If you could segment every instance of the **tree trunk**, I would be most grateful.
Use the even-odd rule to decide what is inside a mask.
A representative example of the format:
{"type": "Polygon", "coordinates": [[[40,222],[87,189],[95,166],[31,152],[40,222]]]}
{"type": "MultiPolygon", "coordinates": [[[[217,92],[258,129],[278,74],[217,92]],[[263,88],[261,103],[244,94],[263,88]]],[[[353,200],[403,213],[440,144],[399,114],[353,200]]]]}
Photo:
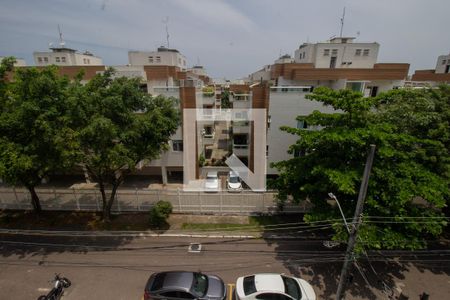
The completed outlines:
{"type": "Polygon", "coordinates": [[[110,222],[110,210],[108,210],[107,206],[107,201],[105,189],[103,181],[100,181],[99,179],[99,185],[102,198],[102,211],[103,221],[108,222],[110,222]]]}
{"type": "Polygon", "coordinates": [[[42,209],[41,207],[40,200],[35,190],[35,188],[36,187],[32,186],[27,187],[31,195],[31,202],[34,210],[37,214],[41,213],[42,209]]]}

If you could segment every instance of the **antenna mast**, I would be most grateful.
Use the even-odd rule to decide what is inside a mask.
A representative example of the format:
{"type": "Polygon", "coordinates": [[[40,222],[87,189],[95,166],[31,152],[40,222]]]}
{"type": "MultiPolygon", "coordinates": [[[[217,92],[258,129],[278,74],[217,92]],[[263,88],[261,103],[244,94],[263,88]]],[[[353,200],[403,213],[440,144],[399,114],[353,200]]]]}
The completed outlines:
{"type": "Polygon", "coordinates": [[[165,23],[166,36],[167,44],[167,48],[170,48],[169,39],[170,36],[169,35],[168,22],[169,24],[169,18],[167,15],[166,17],[163,21],[164,25],[165,23]]]}
{"type": "Polygon", "coordinates": [[[341,23],[340,33],[340,37],[342,37],[343,30],[345,17],[345,8],[344,6],[342,18],[340,19],[341,23]]]}
{"type": "Polygon", "coordinates": [[[59,35],[60,43],[59,43],[61,47],[65,45],[65,43],[63,39],[63,35],[59,24],[58,25],[58,31],[59,35]]]}

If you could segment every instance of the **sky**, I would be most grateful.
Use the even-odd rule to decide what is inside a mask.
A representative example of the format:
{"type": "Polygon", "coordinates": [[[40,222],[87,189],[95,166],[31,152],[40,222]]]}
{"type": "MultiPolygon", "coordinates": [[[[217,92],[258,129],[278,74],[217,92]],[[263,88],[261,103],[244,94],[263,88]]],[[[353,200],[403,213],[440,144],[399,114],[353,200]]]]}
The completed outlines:
{"type": "Polygon", "coordinates": [[[212,78],[240,79],[272,62],[282,54],[292,54],[304,42],[321,42],[339,34],[341,18],[344,6],[346,10],[343,36],[357,36],[357,42],[378,42],[380,46],[378,61],[411,63],[410,73],[417,69],[435,69],[437,56],[450,53],[450,0],[203,0],[6,0],[0,0],[0,56],[14,56],[24,58],[29,65],[34,65],[32,51],[46,51],[51,43],[58,45],[58,23],[62,30],[66,46],[82,51],[88,50],[101,57],[105,65],[119,65],[128,64],[128,50],[153,50],[162,45],[167,46],[164,20],[168,20],[169,39],[170,47],[177,49],[187,57],[189,67],[201,63],[212,78]]]}

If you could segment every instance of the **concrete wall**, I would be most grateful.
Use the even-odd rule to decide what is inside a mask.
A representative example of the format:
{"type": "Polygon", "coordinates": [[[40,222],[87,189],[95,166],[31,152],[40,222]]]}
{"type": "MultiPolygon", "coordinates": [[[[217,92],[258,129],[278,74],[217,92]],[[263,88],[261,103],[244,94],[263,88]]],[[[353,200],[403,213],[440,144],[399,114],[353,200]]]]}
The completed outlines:
{"type": "Polygon", "coordinates": [[[296,63],[313,63],[316,68],[329,68],[331,57],[336,56],[336,63],[335,68],[373,68],[373,65],[376,63],[379,49],[379,43],[346,43],[342,44],[338,43],[318,43],[316,44],[309,44],[295,51],[294,59],[296,63]],[[364,49],[369,49],[369,55],[364,57],[364,49]],[[329,50],[329,55],[325,56],[324,55],[325,48],[329,50]],[[356,55],[357,48],[361,50],[360,55],[356,55]],[[333,55],[333,49],[338,51],[333,55]],[[305,54],[305,58],[299,58],[303,56],[303,51],[305,54]],[[351,64],[341,64],[344,62],[346,63],[351,62],[351,64]]]}
{"type": "Polygon", "coordinates": [[[293,144],[298,140],[298,136],[287,133],[280,130],[280,126],[287,126],[297,128],[297,122],[296,117],[300,115],[304,116],[309,114],[316,110],[327,113],[331,113],[335,111],[330,107],[323,106],[322,103],[305,99],[305,95],[309,92],[298,91],[282,92],[274,92],[273,89],[270,93],[269,111],[268,114],[271,120],[267,138],[268,149],[267,164],[267,174],[277,174],[276,169],[270,167],[270,163],[289,159],[294,156],[287,153],[289,146],[293,144]]]}
{"type": "Polygon", "coordinates": [[[450,65],[450,54],[446,55],[442,55],[438,57],[435,70],[435,73],[445,73],[445,70],[448,65],[450,65]]]}
{"type": "Polygon", "coordinates": [[[186,60],[185,56],[178,52],[164,51],[166,52],[148,51],[150,52],[138,51],[129,51],[128,54],[129,60],[129,64],[134,65],[153,65],[157,66],[158,65],[175,66],[181,69],[186,69],[186,60]],[[157,57],[161,58],[158,61],[157,57]]]}
{"type": "Polygon", "coordinates": [[[84,54],[76,52],[33,52],[34,61],[36,66],[45,66],[54,64],[60,66],[88,66],[92,65],[95,66],[99,65],[103,65],[102,59],[99,57],[84,54]],[[47,61],[44,59],[47,58],[47,61]]]}

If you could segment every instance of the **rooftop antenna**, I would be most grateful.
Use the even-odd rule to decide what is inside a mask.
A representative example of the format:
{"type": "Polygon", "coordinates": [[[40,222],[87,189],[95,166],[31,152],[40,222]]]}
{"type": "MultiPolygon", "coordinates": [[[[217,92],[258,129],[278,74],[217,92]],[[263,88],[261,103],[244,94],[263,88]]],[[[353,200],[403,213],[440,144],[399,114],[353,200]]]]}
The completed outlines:
{"type": "Polygon", "coordinates": [[[345,8],[344,6],[342,18],[340,19],[341,23],[340,33],[340,37],[342,37],[343,30],[345,18],[345,8]]]}
{"type": "Polygon", "coordinates": [[[169,18],[167,15],[166,18],[161,21],[165,24],[166,36],[167,44],[167,48],[170,48],[169,39],[169,30],[168,28],[169,18]]]}
{"type": "Polygon", "coordinates": [[[60,47],[62,47],[66,44],[65,43],[63,39],[63,35],[59,24],[58,25],[58,29],[59,37],[60,43],[59,41],[60,47]]]}

